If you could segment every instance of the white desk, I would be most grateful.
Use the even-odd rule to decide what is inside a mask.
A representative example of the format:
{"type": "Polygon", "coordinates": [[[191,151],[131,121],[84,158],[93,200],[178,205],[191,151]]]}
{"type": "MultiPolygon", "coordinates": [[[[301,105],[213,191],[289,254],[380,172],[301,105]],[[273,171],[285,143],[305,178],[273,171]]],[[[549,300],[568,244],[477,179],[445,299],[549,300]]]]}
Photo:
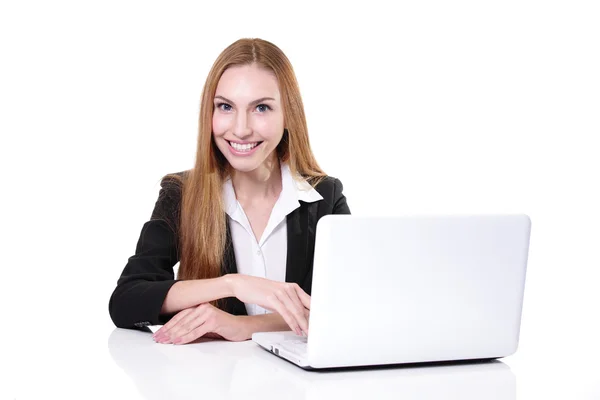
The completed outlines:
{"type": "Polygon", "coordinates": [[[516,377],[506,364],[499,361],[471,364],[395,368],[325,372],[305,371],[269,353],[250,341],[238,343],[211,341],[181,346],[155,344],[148,333],[119,329],[115,329],[111,334],[108,341],[109,352],[116,365],[134,382],[142,397],[149,399],[175,399],[197,397],[219,399],[345,399],[361,398],[384,399],[430,399],[453,398],[467,400],[484,399],[516,400],[516,377]]]}
{"type": "Polygon", "coordinates": [[[64,324],[50,324],[44,329],[27,329],[21,332],[5,328],[1,355],[4,372],[0,376],[0,399],[32,399],[49,398],[72,399],[318,399],[344,400],[349,399],[503,399],[562,399],[585,400],[600,399],[600,347],[592,329],[584,330],[557,324],[564,329],[545,329],[544,325],[527,325],[534,329],[524,331],[519,349],[515,355],[498,361],[474,365],[470,364],[330,372],[315,372],[305,371],[269,353],[250,341],[238,343],[211,341],[180,346],[156,344],[149,333],[115,328],[110,325],[97,325],[94,313],[66,320],[64,324]]]}

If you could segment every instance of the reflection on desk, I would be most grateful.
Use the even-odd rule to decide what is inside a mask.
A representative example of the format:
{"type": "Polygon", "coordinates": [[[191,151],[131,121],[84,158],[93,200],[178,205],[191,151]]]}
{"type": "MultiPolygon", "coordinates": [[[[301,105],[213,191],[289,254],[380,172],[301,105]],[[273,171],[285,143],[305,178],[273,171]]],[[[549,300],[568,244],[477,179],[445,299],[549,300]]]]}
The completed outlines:
{"type": "Polygon", "coordinates": [[[109,337],[108,344],[112,359],[133,380],[141,394],[148,399],[172,399],[196,397],[208,398],[257,399],[281,398],[290,399],[345,399],[364,398],[387,399],[483,399],[514,400],[516,396],[516,379],[509,367],[500,361],[449,365],[399,367],[321,372],[305,371],[269,353],[251,341],[242,342],[208,341],[180,346],[159,344],[153,341],[150,333],[116,328],[109,337]]]}

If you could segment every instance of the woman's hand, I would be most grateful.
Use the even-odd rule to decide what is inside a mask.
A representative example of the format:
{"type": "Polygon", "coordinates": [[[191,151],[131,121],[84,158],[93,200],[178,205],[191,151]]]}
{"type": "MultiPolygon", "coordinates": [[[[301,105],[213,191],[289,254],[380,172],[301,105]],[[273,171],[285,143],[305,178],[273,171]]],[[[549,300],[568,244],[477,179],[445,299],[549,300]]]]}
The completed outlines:
{"type": "Polygon", "coordinates": [[[239,274],[231,274],[231,285],[234,296],[244,303],[256,304],[270,311],[279,313],[292,330],[301,336],[302,332],[308,334],[308,322],[307,311],[310,310],[310,296],[305,292],[295,283],[280,282],[252,276],[239,274]]]}
{"type": "Polygon", "coordinates": [[[241,318],[230,314],[215,307],[208,303],[205,303],[198,306],[186,309],[179,312],[153,335],[154,340],[159,343],[185,344],[193,341],[200,337],[221,338],[232,341],[243,341],[249,339],[241,318]]]}

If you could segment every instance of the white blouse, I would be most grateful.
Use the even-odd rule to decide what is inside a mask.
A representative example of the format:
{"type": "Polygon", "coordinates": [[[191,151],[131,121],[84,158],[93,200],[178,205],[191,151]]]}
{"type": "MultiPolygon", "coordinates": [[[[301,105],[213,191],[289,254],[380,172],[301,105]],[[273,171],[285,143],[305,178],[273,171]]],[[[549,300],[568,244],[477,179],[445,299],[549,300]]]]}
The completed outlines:
{"type": "MultiPolygon", "coordinates": [[[[300,206],[299,201],[312,202],[323,200],[322,196],[303,179],[293,177],[288,164],[281,164],[282,190],[278,199],[274,206],[265,229],[259,243],[256,239],[244,210],[236,198],[234,189],[230,178],[225,182],[223,188],[224,203],[230,226],[238,273],[284,282],[286,273],[287,251],[287,229],[286,216],[300,206]]],[[[270,312],[257,305],[245,303],[248,315],[266,314],[270,312]]]]}

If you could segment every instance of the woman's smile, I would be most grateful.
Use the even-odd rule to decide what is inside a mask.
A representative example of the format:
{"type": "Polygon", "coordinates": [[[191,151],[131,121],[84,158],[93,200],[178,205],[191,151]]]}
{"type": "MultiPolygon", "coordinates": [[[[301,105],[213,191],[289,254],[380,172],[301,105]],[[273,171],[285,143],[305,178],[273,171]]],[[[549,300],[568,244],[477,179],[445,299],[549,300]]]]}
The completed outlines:
{"type": "Polygon", "coordinates": [[[247,156],[253,154],[260,146],[263,142],[261,141],[242,144],[230,141],[227,141],[230,151],[233,155],[240,156],[247,156]]]}

